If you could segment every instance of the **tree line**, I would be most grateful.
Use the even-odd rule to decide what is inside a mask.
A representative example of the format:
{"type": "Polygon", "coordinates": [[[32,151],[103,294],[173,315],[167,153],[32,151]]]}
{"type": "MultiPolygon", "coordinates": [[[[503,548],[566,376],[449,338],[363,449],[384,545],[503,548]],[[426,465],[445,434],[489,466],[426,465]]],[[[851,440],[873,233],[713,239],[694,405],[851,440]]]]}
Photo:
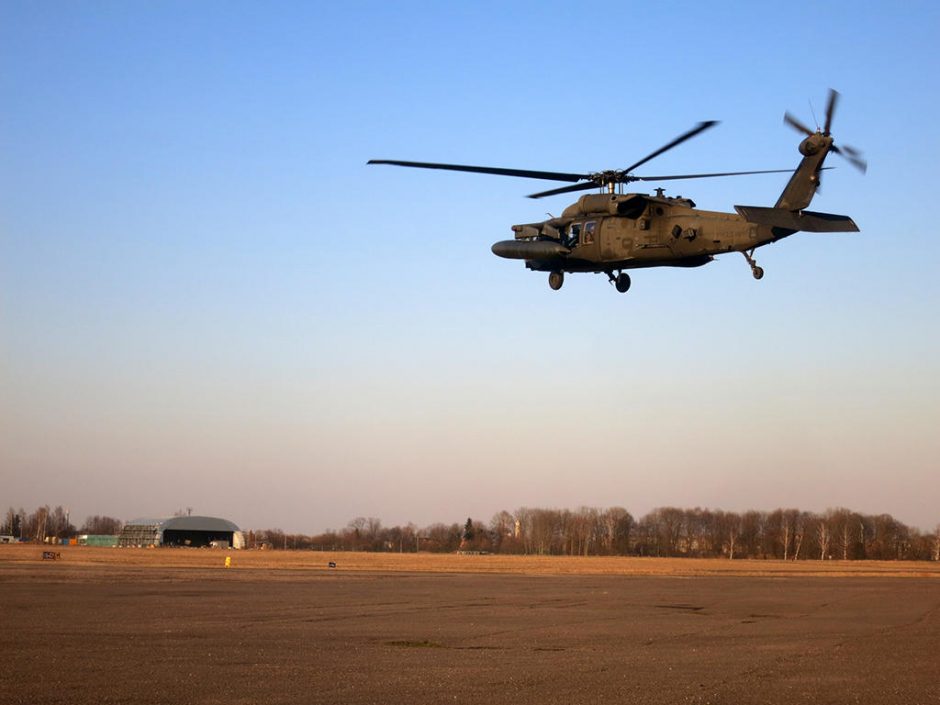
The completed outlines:
{"type": "Polygon", "coordinates": [[[112,517],[95,515],[87,517],[82,525],[77,529],[71,521],[68,510],[59,505],[53,508],[45,504],[28,514],[23,508],[16,509],[9,507],[0,524],[0,535],[11,536],[24,541],[43,542],[50,539],[67,539],[86,534],[114,535],[119,534],[123,526],[123,521],[112,517]]]}
{"type": "MultiPolygon", "coordinates": [[[[793,509],[735,512],[697,508],[660,507],[637,519],[622,507],[601,508],[581,507],[575,510],[521,507],[514,512],[499,511],[486,523],[471,518],[455,524],[436,523],[420,528],[414,524],[387,527],[376,517],[357,517],[341,529],[313,535],[287,533],[277,528],[245,531],[248,547],[339,551],[454,552],[459,551],[535,555],[706,557],[800,560],[940,560],[940,524],[934,532],[924,532],[908,526],[888,514],[869,515],[838,507],[817,513],[793,509]]],[[[0,526],[0,533],[28,541],[73,538],[82,534],[118,535],[124,523],[116,518],[97,515],[87,517],[79,529],[72,524],[67,509],[45,505],[29,513],[9,507],[0,526]]]]}
{"type": "Polygon", "coordinates": [[[688,557],[709,557],[796,560],[940,560],[940,524],[934,532],[923,532],[901,522],[887,514],[869,515],[840,507],[816,513],[793,509],[735,512],[697,508],[661,507],[636,520],[626,509],[582,507],[576,510],[522,507],[514,512],[499,511],[487,524],[469,517],[464,523],[436,523],[420,529],[414,523],[386,528],[378,518],[357,517],[341,530],[330,530],[318,535],[288,534],[278,529],[251,531],[247,535],[249,547],[263,545],[277,548],[346,551],[454,552],[459,551],[536,555],[688,557]]]}

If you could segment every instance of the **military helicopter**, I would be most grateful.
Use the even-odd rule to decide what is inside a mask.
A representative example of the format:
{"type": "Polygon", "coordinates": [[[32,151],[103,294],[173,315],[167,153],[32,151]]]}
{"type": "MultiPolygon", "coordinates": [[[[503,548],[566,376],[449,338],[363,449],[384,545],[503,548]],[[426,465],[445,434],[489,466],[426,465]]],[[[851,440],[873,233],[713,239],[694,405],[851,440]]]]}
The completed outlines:
{"type": "Polygon", "coordinates": [[[717,124],[716,120],[703,122],[625,169],[583,174],[394,160],[370,160],[367,164],[383,164],[573,182],[569,185],[529,195],[534,199],[599,188],[605,192],[582,196],[559,216],[540,222],[512,226],[515,238],[492,244],[493,253],[503,258],[523,260],[527,269],[549,273],[548,282],[553,291],[562,288],[565,273],[583,272],[604,273],[621,293],[628,291],[632,281],[625,270],[654,267],[700,267],[712,261],[720,253],[741,252],[757,281],[765,272],[754,259],[754,250],[798,232],[858,232],[858,227],[849,216],[806,211],[819,186],[825,158],[831,151],[842,156],[863,172],[868,168],[858,149],[836,145],[830,131],[839,93],[830,89],[824,126],[813,131],[786,112],[783,121],[806,135],[798,146],[803,158],[773,207],[735,206],[736,214],[700,210],[687,198],[666,196],[660,187],[654,195],[623,192],[624,185],[638,181],[660,181],[788,172],[788,169],[656,176],[634,176],[633,170],[717,124]]]}

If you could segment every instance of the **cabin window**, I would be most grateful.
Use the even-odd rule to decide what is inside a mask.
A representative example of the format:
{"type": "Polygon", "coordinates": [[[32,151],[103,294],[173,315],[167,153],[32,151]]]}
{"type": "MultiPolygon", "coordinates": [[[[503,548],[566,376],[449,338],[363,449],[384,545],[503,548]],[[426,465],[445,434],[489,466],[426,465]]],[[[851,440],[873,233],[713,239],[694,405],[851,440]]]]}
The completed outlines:
{"type": "Polygon", "coordinates": [[[582,244],[592,244],[594,241],[594,237],[596,222],[592,221],[584,224],[584,228],[582,238],[582,244]]]}

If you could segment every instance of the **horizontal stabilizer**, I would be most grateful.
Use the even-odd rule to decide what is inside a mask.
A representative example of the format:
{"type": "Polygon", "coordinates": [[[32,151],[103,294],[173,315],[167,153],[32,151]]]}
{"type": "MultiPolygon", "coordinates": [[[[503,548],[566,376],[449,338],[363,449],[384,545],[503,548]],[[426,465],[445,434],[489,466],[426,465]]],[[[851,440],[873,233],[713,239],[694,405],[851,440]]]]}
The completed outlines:
{"type": "Polygon", "coordinates": [[[858,232],[859,228],[849,216],[831,214],[808,211],[793,211],[781,208],[746,206],[735,205],[735,209],[747,222],[795,231],[818,232],[858,232]]]}

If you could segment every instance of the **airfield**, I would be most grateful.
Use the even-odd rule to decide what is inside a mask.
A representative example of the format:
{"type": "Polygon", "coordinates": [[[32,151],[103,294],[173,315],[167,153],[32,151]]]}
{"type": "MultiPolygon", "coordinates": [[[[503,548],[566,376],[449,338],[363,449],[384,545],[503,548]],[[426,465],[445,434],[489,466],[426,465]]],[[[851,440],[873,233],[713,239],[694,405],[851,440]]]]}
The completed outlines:
{"type": "Polygon", "coordinates": [[[59,560],[41,560],[41,546],[0,546],[3,675],[0,679],[0,703],[475,703],[940,703],[937,655],[940,644],[940,565],[931,563],[733,561],[683,559],[484,556],[58,547],[59,560]]]}

